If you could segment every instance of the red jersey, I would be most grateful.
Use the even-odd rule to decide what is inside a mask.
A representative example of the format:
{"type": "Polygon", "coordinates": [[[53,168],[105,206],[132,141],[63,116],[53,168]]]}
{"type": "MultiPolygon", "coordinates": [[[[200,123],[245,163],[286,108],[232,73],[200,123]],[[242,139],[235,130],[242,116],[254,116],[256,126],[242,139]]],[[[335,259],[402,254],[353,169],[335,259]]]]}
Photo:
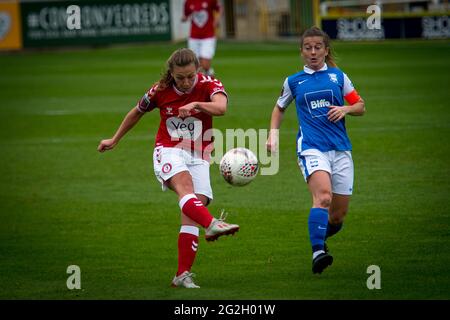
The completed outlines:
{"type": "Polygon", "coordinates": [[[208,38],[215,37],[214,18],[214,12],[220,10],[220,5],[218,0],[186,0],[184,7],[184,15],[187,17],[192,15],[191,20],[191,24],[190,37],[196,39],[203,39],[208,38]]]}
{"type": "Polygon", "coordinates": [[[155,146],[173,147],[178,147],[186,149],[203,151],[208,147],[207,151],[212,151],[212,145],[209,146],[213,140],[212,136],[212,132],[207,130],[212,129],[212,116],[200,111],[191,110],[191,116],[184,118],[178,117],[178,109],[187,104],[193,102],[210,102],[213,95],[220,92],[227,95],[221,82],[208,76],[198,73],[193,88],[188,92],[184,93],[180,91],[173,85],[162,90],[158,90],[158,84],[153,85],[142,98],[138,102],[137,109],[141,112],[148,112],[158,108],[160,112],[161,120],[155,142],[155,146]]]}

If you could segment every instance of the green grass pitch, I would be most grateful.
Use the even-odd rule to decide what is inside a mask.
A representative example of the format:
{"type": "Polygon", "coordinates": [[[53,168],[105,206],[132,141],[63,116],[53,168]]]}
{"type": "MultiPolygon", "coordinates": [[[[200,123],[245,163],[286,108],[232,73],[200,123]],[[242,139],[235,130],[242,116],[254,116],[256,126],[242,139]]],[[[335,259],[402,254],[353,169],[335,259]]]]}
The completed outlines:
{"type": "MultiPolygon", "coordinates": [[[[41,51],[0,55],[0,299],[450,299],[450,213],[449,209],[450,67],[450,43],[446,41],[334,43],[339,65],[349,76],[366,102],[367,114],[363,117],[348,117],[347,126],[354,150],[355,186],[349,214],[342,232],[327,241],[336,261],[320,276],[311,273],[311,256],[307,227],[310,197],[296,162],[295,141],[297,126],[294,104],[289,107],[281,131],[280,170],[276,176],[260,176],[247,187],[232,188],[220,177],[217,164],[210,168],[215,199],[209,210],[216,215],[223,207],[230,212],[228,220],[241,226],[239,234],[207,244],[201,236],[196,263],[193,268],[200,291],[169,288],[177,263],[177,237],[179,230],[179,209],[175,194],[161,191],[152,171],[152,150],[159,119],[157,111],[146,115],[112,152],[101,154],[95,151],[99,141],[112,135],[126,113],[158,77],[169,54],[179,45],[155,44],[108,48],[55,51],[41,51]],[[366,287],[367,267],[376,264],[381,268],[381,290],[370,290],[366,287]],[[78,265],[81,269],[81,290],[67,290],[68,265],[78,265]]],[[[266,129],[284,78],[302,67],[296,43],[219,43],[214,68],[231,96],[227,115],[215,120],[215,128],[266,129]]]]}

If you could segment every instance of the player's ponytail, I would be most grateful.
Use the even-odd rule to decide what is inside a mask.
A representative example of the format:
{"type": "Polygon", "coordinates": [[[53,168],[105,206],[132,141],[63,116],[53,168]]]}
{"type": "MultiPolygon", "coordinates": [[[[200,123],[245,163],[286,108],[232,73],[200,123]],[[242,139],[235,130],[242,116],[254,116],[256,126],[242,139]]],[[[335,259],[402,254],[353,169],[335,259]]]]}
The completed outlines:
{"type": "Polygon", "coordinates": [[[322,37],[326,48],[328,48],[329,51],[327,57],[326,55],[325,61],[329,67],[337,67],[331,46],[331,42],[330,38],[327,33],[320,29],[320,28],[314,26],[310,28],[304,31],[304,32],[300,38],[300,51],[303,47],[303,43],[305,38],[310,37],[316,37],[314,36],[322,37]]]}
{"type": "Polygon", "coordinates": [[[172,73],[175,66],[184,67],[193,63],[197,70],[199,67],[199,63],[198,59],[193,51],[184,47],[173,52],[169,58],[166,63],[166,69],[158,82],[158,90],[163,90],[169,87],[175,83],[174,78],[173,80],[172,73]]]}

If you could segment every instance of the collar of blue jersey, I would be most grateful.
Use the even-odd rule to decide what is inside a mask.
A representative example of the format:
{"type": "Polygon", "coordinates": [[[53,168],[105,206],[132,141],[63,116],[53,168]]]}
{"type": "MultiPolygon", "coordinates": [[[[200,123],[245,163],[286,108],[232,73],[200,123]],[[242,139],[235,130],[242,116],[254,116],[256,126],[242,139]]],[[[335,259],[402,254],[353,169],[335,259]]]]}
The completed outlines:
{"type": "Polygon", "coordinates": [[[308,74],[312,74],[319,71],[324,71],[328,69],[326,62],[323,67],[320,70],[316,71],[312,69],[305,65],[304,68],[304,72],[308,74]]]}

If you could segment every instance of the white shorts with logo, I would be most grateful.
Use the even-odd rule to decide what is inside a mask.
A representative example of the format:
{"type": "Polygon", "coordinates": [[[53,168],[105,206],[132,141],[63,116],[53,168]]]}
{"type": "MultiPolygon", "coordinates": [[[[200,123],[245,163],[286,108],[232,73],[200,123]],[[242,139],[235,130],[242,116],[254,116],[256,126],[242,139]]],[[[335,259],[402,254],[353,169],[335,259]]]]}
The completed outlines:
{"type": "Polygon", "coordinates": [[[179,148],[163,147],[161,146],[154,149],[153,157],[154,171],[157,179],[161,182],[163,191],[167,190],[166,181],[178,173],[185,171],[187,171],[191,174],[194,188],[194,193],[204,195],[211,200],[213,199],[212,189],[210,183],[209,162],[193,155],[185,150],[179,148]]]}
{"type": "Polygon", "coordinates": [[[351,195],[353,191],[354,169],[351,151],[334,151],[322,152],[316,149],[309,149],[302,152],[301,153],[298,158],[298,162],[306,182],[310,175],[316,171],[320,170],[328,172],[330,174],[332,186],[332,192],[341,195],[351,195]]]}
{"type": "Polygon", "coordinates": [[[192,50],[196,54],[198,58],[202,58],[211,60],[214,57],[216,48],[216,38],[197,39],[189,38],[188,41],[188,48],[192,50]]]}

